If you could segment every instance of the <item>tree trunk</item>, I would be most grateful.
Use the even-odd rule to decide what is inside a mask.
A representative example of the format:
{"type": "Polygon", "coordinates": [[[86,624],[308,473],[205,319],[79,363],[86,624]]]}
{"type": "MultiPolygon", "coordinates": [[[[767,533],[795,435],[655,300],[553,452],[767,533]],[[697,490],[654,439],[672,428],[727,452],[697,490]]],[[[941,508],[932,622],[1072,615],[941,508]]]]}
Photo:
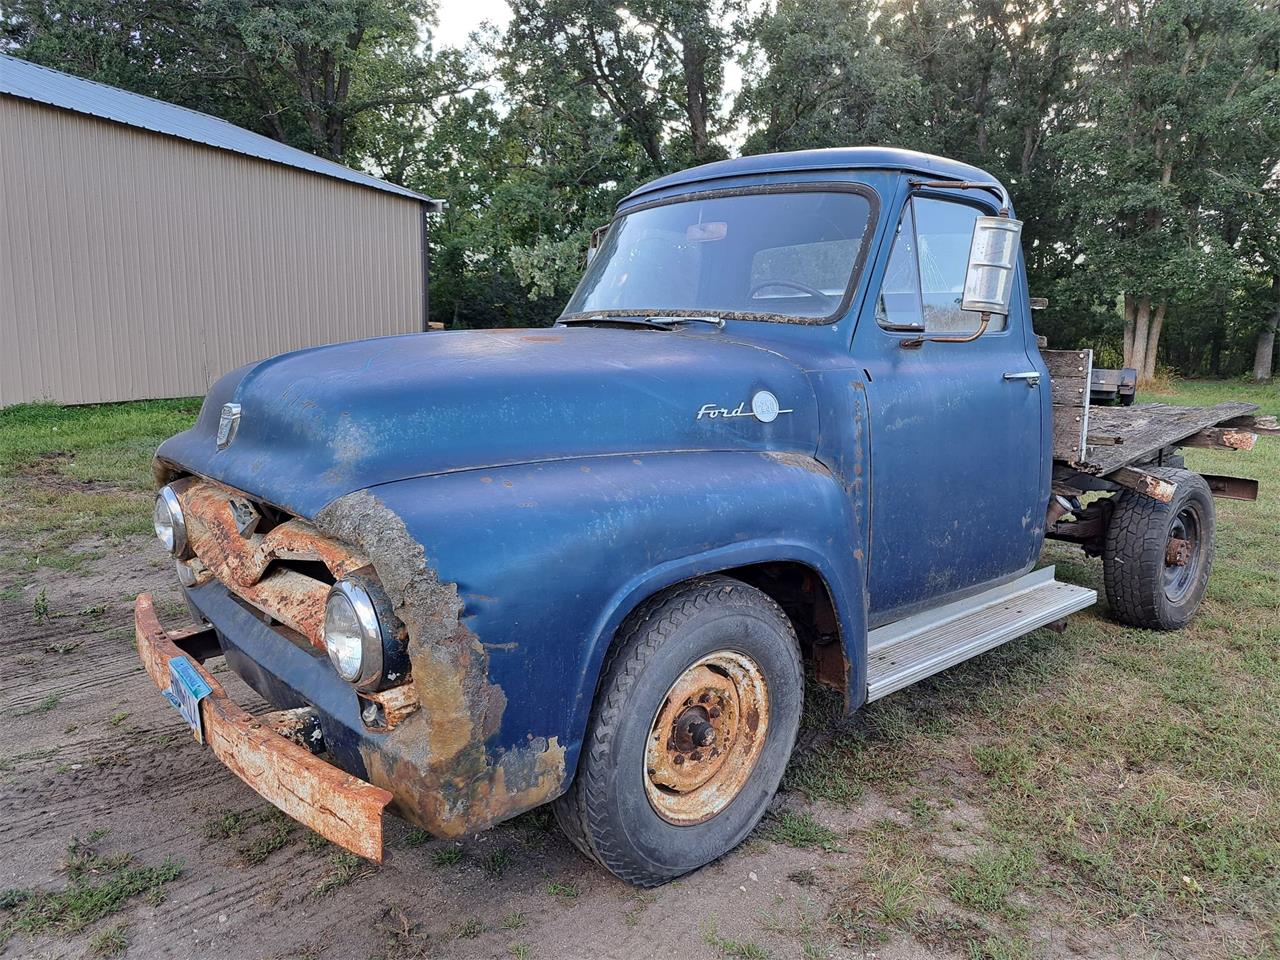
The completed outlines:
{"type": "Polygon", "coordinates": [[[1158,346],[1167,305],[1163,302],[1158,304],[1150,327],[1147,341],[1144,368],[1139,372],[1140,379],[1149,381],[1154,379],[1158,346]]]}
{"type": "Polygon", "coordinates": [[[1135,317],[1131,357],[1126,362],[1126,366],[1134,368],[1141,378],[1146,368],[1146,351],[1150,328],[1150,319],[1151,297],[1146,294],[1139,298],[1135,317]]]}
{"type": "Polygon", "coordinates": [[[709,143],[708,134],[708,109],[709,95],[706,77],[706,67],[709,54],[705,42],[692,31],[683,37],[682,60],[686,91],[686,113],[689,123],[691,140],[694,156],[699,160],[705,157],[709,143]]]}
{"type": "Polygon", "coordinates": [[[1272,274],[1272,289],[1275,307],[1269,320],[1260,331],[1257,339],[1253,371],[1253,379],[1257,382],[1269,382],[1273,375],[1274,350],[1277,331],[1280,326],[1280,274],[1272,274]]]}
{"type": "Polygon", "coordinates": [[[1122,362],[1125,367],[1130,367],[1133,353],[1134,331],[1134,325],[1136,313],[1136,300],[1131,294],[1125,293],[1124,298],[1124,323],[1123,346],[1123,358],[1122,362]]]}

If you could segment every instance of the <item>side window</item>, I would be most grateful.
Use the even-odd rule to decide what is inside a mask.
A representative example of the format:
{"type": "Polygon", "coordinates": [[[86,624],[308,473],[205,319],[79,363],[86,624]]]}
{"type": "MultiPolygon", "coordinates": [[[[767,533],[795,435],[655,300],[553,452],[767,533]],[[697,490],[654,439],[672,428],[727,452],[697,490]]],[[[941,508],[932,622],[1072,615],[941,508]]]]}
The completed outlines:
{"type": "MultiPolygon", "coordinates": [[[[922,300],[925,327],[928,332],[949,333],[971,333],[979,327],[981,316],[978,312],[960,310],[974,223],[981,214],[977,208],[966,204],[935,199],[915,198],[913,202],[922,300]]],[[[1004,330],[1007,321],[1004,316],[991,316],[989,330],[1004,330]]]]}
{"type": "Polygon", "coordinates": [[[877,306],[877,320],[880,325],[890,329],[911,330],[924,328],[917,263],[915,228],[912,203],[908,202],[900,221],[882,284],[877,306]]]}

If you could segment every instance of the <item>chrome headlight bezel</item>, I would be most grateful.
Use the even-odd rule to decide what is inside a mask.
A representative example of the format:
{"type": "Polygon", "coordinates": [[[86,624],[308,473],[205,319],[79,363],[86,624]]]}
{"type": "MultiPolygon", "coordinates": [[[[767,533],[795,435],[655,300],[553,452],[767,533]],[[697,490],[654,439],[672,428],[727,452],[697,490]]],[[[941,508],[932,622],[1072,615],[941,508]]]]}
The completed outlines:
{"type": "Polygon", "coordinates": [[[383,638],[382,625],[370,593],[357,583],[344,579],[335,583],[328,593],[325,606],[324,635],[325,649],[334,668],[340,678],[358,687],[375,687],[383,676],[383,638]],[[352,636],[331,636],[331,605],[346,604],[357,627],[352,636]],[[351,652],[340,649],[340,644],[350,644],[351,639],[358,639],[360,657],[354,667],[342,665],[348,659],[342,654],[351,652]]]}
{"type": "Polygon", "coordinates": [[[193,555],[188,541],[186,525],[180,501],[176,493],[170,486],[166,485],[158,491],[153,509],[153,526],[157,537],[169,552],[180,560],[190,559],[193,555]],[[167,528],[162,521],[162,509],[167,523],[167,528]]]}

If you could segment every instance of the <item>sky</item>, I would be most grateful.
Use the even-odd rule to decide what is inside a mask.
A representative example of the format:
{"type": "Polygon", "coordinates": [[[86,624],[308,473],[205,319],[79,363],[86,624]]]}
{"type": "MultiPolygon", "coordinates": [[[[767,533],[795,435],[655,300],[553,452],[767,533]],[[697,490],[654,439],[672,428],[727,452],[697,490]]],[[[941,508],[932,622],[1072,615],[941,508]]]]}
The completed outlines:
{"type": "Polygon", "coordinates": [[[487,20],[501,29],[510,21],[511,12],[505,0],[438,0],[438,26],[435,37],[437,46],[461,47],[466,45],[469,34],[487,20]]]}

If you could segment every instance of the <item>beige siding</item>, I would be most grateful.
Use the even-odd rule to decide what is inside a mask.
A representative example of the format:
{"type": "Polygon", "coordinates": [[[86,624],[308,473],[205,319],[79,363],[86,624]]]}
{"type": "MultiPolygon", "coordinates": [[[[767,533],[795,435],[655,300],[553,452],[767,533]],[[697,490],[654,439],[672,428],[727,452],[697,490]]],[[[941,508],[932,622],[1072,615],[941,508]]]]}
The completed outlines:
{"type": "Polygon", "coordinates": [[[243,363],[303,346],[420,330],[423,320],[422,205],[411,199],[19,99],[0,95],[0,405],[42,398],[75,403],[202,394],[215,378],[243,363]]]}

